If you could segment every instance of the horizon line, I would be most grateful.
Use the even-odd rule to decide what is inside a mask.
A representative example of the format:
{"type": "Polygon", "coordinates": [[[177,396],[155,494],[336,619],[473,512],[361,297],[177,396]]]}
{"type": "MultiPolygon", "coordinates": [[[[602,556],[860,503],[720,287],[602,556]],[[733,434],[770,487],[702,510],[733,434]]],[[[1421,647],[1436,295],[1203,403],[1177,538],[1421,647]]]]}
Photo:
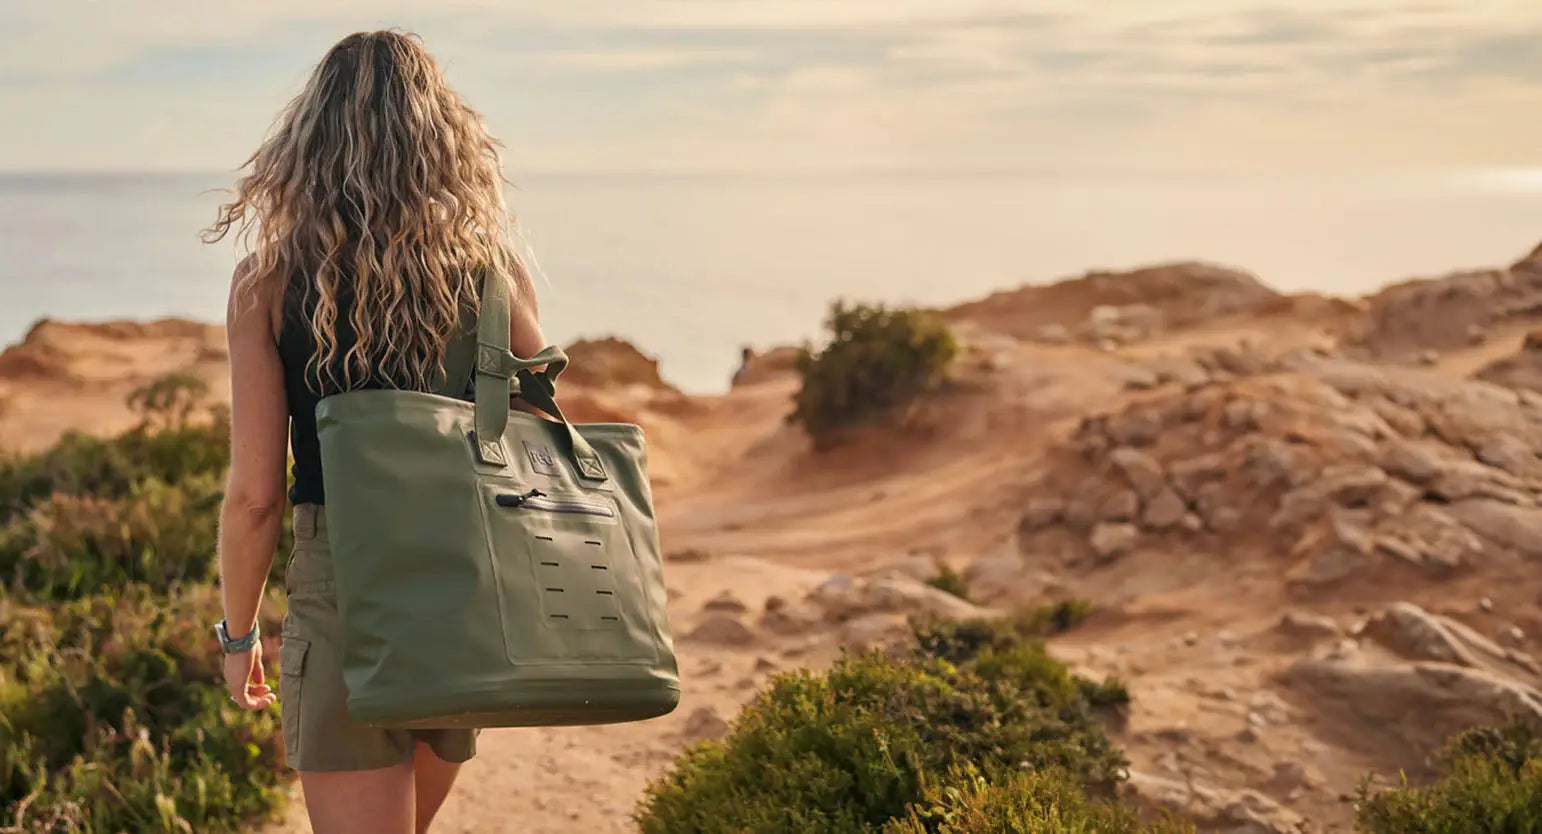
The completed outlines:
{"type": "MultiPolygon", "coordinates": [[[[1271,165],[1187,166],[1148,166],[1121,164],[1101,165],[1082,163],[1051,165],[861,165],[770,168],[670,167],[646,168],[529,167],[505,176],[507,183],[518,188],[519,180],[528,177],[581,178],[646,178],[795,179],[827,177],[896,177],[904,175],[934,177],[1047,177],[1085,175],[1184,176],[1226,176],[1272,174],[1284,176],[1307,172],[1342,173],[1450,175],[1491,181],[1501,178],[1542,179],[1542,159],[1536,165],[1441,165],[1409,166],[1325,165],[1286,169],[1271,165]]],[[[144,166],[60,166],[0,167],[0,180],[36,178],[135,177],[235,177],[241,175],[242,168],[144,166]]]]}

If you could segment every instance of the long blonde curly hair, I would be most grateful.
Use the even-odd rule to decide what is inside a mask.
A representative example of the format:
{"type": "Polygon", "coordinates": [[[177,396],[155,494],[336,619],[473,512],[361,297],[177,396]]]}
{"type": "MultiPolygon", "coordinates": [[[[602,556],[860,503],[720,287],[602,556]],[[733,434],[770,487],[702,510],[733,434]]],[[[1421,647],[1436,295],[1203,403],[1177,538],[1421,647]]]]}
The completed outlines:
{"type": "Polygon", "coordinates": [[[306,378],[347,389],[378,376],[411,387],[427,387],[442,366],[447,343],[459,328],[464,310],[476,308],[479,275],[499,276],[512,283],[514,303],[535,303],[527,271],[510,242],[513,226],[504,202],[500,144],[488,135],[480,115],[448,87],[440,69],[416,35],[390,30],[349,34],[326,54],[301,92],[285,108],[262,145],[245,161],[231,201],[221,206],[216,222],[202,232],[205,242],[221,241],[233,227],[252,255],[236,290],[251,299],[259,288],[286,287],[291,280],[306,280],[314,302],[308,323],[316,346],[306,378]],[[357,339],[344,349],[335,333],[339,315],[347,314],[357,339]]]}

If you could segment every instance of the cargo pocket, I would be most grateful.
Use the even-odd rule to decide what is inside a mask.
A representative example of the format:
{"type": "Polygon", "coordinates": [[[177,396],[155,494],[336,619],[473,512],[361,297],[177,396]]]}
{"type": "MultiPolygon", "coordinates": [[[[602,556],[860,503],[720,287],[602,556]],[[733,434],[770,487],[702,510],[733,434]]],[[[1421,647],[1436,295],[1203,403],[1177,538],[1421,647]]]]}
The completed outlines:
{"type": "Polygon", "coordinates": [[[284,737],[286,759],[292,768],[299,756],[300,738],[302,685],[304,668],[310,643],[306,640],[285,636],[280,646],[280,678],[279,695],[282,733],[284,737]]]}

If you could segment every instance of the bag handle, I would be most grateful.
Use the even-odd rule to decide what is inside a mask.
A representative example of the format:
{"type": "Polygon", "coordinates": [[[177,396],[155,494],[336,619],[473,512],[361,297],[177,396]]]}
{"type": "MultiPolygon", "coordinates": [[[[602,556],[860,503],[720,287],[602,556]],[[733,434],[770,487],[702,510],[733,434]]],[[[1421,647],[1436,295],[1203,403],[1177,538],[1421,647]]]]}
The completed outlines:
{"type": "Polygon", "coordinates": [[[508,455],[502,439],[508,422],[510,395],[517,395],[556,418],[563,426],[569,441],[569,451],[579,475],[590,480],[605,481],[607,476],[599,455],[562,414],[554,399],[555,381],[568,364],[568,358],[560,348],[551,345],[528,359],[514,356],[510,349],[510,315],[508,282],[500,275],[490,272],[483,278],[484,289],[477,321],[477,344],[475,368],[475,411],[474,446],[480,463],[501,466],[508,465],[508,455]],[[511,378],[520,381],[517,388],[511,386],[511,378]],[[532,369],[543,365],[545,369],[537,374],[532,369]]]}

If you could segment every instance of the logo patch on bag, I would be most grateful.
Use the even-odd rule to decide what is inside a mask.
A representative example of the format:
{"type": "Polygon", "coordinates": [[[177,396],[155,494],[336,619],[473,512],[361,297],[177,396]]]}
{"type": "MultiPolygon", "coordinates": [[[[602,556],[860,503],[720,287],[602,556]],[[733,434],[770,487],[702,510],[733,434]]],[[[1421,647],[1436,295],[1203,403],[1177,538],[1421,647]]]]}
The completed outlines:
{"type": "Polygon", "coordinates": [[[532,470],[537,473],[554,476],[558,474],[556,458],[551,448],[544,444],[533,443],[524,440],[524,445],[531,463],[532,470]]]}

